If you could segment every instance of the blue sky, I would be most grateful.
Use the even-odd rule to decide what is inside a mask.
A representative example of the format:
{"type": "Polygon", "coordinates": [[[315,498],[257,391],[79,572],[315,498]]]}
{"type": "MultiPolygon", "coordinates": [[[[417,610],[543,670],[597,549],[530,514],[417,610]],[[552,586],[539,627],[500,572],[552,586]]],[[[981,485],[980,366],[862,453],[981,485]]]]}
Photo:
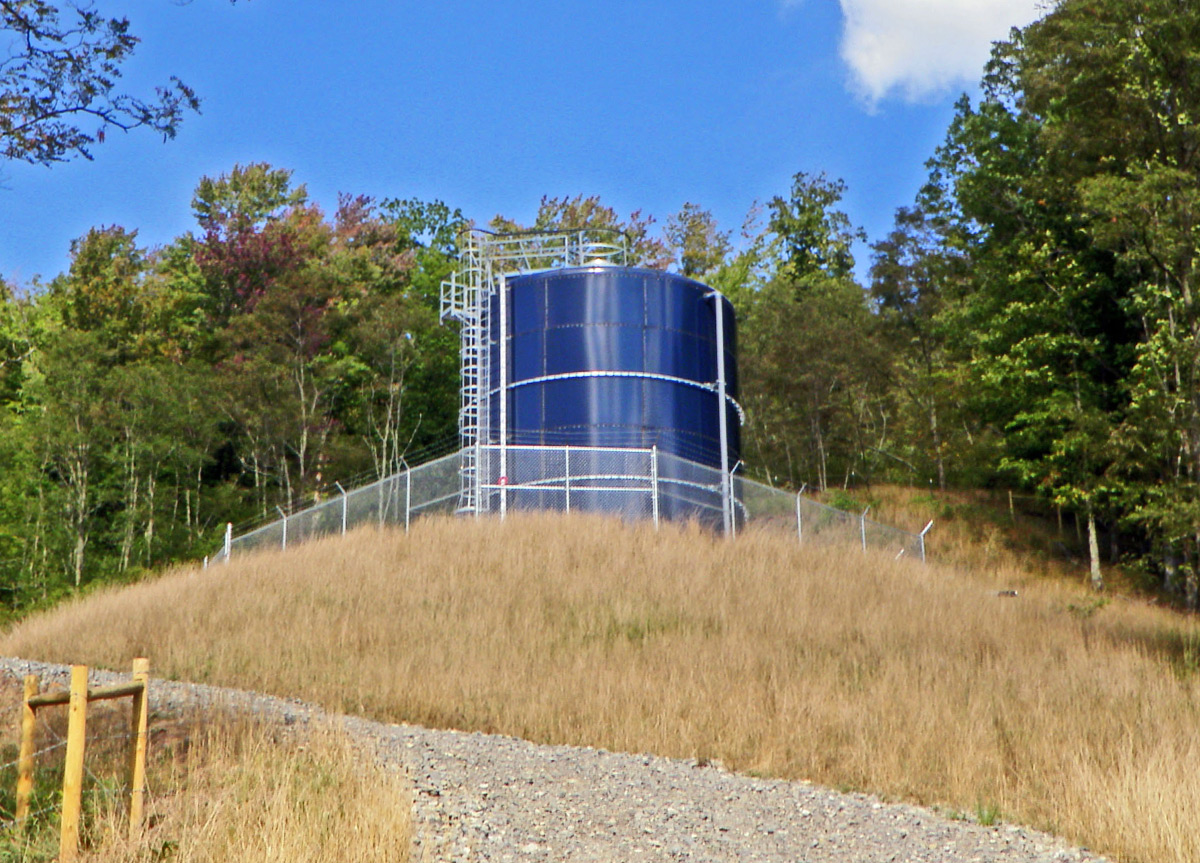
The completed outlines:
{"type": "Polygon", "coordinates": [[[408,0],[242,0],[233,6],[223,0],[94,0],[101,13],[127,16],[142,42],[124,76],[125,88],[141,93],[175,74],[198,91],[203,113],[187,117],[177,139],[165,144],[150,132],[110,132],[94,159],[46,167],[0,162],[0,276],[19,284],[49,279],[69,265],[69,243],[93,226],[114,224],[137,230],[143,245],[160,245],[195,227],[189,201],[198,180],[256,160],[292,170],[317,202],[331,212],[339,192],[443,200],[482,224],[497,213],[529,222],[543,195],[597,194],[623,215],[638,209],[662,222],[688,201],[712,210],[722,227],[737,232],[753,203],[786,193],[796,171],[824,172],[849,184],[844,209],[875,241],[887,234],[896,208],[910,203],[925,175],[924,163],[944,136],[957,94],[974,87],[991,41],[1036,17],[1039,0],[667,0],[660,2],[408,0]]]}

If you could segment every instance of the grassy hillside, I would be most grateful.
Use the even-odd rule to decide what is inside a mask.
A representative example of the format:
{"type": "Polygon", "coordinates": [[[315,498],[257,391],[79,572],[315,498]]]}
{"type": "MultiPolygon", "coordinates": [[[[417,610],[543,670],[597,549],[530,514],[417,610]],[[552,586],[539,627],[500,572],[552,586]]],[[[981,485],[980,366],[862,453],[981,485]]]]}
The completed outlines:
{"type": "Polygon", "coordinates": [[[974,569],[894,560],[849,549],[797,548],[794,536],[750,532],[729,543],[693,528],[635,526],[595,518],[542,515],[496,520],[423,519],[409,533],[368,531],[202,570],[182,570],[134,587],[98,594],[23,622],[0,639],[0,652],[40,659],[124,667],[133,654],[149,655],[159,674],[298,697],[384,720],[501,732],[538,740],[722,760],[733,769],[816,781],[1038,826],[1129,861],[1200,860],[1200,836],[1192,825],[1200,800],[1199,698],[1194,671],[1200,659],[1200,631],[1193,623],[1144,604],[1122,600],[1104,604],[1066,583],[1035,578],[1012,563],[988,559],[974,569]]]}

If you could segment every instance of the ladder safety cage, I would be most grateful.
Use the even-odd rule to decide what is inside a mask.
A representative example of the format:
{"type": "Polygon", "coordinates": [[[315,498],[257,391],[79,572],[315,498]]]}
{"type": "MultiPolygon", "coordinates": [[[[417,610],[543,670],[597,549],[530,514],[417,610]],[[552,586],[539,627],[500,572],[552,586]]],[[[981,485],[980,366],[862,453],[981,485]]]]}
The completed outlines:
{"type": "Polygon", "coordinates": [[[491,346],[489,311],[492,299],[507,276],[561,268],[594,265],[626,266],[629,262],[628,237],[617,229],[591,229],[536,231],[501,234],[475,228],[464,232],[459,267],[441,286],[440,320],[457,320],[461,326],[461,368],[459,426],[461,445],[459,512],[478,514],[489,509],[489,496],[481,493],[483,478],[491,475],[492,441],[490,425],[491,401],[499,387],[493,386],[489,357],[491,346]]]}

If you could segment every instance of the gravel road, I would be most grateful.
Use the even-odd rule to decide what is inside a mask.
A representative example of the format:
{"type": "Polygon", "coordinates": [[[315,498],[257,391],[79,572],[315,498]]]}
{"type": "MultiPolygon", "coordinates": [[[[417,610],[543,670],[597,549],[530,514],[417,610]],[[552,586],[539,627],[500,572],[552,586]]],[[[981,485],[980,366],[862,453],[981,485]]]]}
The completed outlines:
{"type": "MultiPolygon", "coordinates": [[[[377,723],[353,717],[332,717],[374,747],[382,764],[403,767],[415,784],[416,846],[413,859],[419,863],[562,861],[589,863],[628,861],[746,861],[776,863],[1102,863],[1105,859],[1036,831],[1004,824],[989,828],[912,806],[887,804],[864,794],[843,794],[807,783],[756,779],[688,761],[575,747],[536,745],[515,738],[377,723]]],[[[171,713],[193,707],[242,709],[289,726],[332,718],[312,705],[233,690],[153,680],[150,699],[154,710],[171,713]]],[[[0,673],[18,678],[34,672],[47,681],[68,681],[67,667],[0,658],[0,673]]],[[[126,678],[93,671],[93,686],[126,678]]]]}

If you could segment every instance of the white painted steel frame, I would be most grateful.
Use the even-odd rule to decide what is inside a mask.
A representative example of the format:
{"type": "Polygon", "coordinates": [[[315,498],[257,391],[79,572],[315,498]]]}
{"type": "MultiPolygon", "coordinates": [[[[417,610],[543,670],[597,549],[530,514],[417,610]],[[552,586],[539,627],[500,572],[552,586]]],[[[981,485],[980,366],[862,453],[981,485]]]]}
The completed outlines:
{"type": "MultiPolygon", "coordinates": [[[[508,350],[507,277],[502,273],[498,279],[500,313],[499,330],[499,371],[500,377],[499,426],[500,484],[506,487],[508,470],[507,451],[508,427],[507,419],[508,391],[508,350]]],[[[502,489],[500,495],[500,513],[501,521],[506,517],[508,494],[507,489],[502,489]]]]}

